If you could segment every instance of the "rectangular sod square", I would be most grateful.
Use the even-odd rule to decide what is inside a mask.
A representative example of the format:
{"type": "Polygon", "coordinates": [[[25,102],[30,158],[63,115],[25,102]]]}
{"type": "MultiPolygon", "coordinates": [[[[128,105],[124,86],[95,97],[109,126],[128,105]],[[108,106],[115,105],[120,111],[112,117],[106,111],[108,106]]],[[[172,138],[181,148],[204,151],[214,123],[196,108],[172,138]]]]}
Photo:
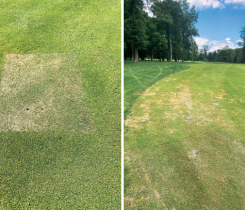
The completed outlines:
{"type": "Polygon", "coordinates": [[[0,82],[0,131],[29,131],[56,130],[67,130],[88,131],[93,128],[91,116],[90,117],[88,104],[86,100],[86,94],[83,88],[81,71],[77,66],[77,61],[75,53],[54,53],[50,54],[10,54],[6,55],[0,82]]]}

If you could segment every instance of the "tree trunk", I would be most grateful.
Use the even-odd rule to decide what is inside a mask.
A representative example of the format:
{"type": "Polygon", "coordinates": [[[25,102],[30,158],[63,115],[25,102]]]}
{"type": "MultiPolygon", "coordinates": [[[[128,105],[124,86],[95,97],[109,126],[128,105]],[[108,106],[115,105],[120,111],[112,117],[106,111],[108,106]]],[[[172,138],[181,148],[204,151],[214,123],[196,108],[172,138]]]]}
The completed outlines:
{"type": "Polygon", "coordinates": [[[172,62],[172,46],[171,37],[171,33],[169,34],[170,48],[170,62],[172,62]]]}
{"type": "Polygon", "coordinates": [[[177,62],[177,55],[175,58],[175,62],[177,62]]]}
{"type": "Polygon", "coordinates": [[[139,49],[135,48],[135,62],[133,63],[139,63],[138,50],[139,49]]]}
{"type": "Polygon", "coordinates": [[[182,36],[182,41],[183,39],[182,43],[183,41],[183,45],[182,48],[183,46],[182,55],[182,62],[184,62],[184,49],[185,51],[184,42],[184,33],[182,36]]]}
{"type": "Polygon", "coordinates": [[[132,44],[132,55],[133,61],[135,58],[134,46],[132,44]]]}
{"type": "Polygon", "coordinates": [[[152,48],[152,52],[151,57],[151,61],[153,61],[153,46],[152,48]]]}

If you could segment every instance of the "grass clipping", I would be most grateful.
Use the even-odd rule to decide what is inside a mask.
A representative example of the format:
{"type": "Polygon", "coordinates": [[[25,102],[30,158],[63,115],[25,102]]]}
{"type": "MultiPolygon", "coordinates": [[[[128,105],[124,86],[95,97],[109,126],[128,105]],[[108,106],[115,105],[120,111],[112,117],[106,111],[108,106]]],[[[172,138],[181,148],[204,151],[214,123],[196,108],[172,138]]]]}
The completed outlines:
{"type": "Polygon", "coordinates": [[[83,89],[81,71],[76,67],[77,63],[76,56],[72,53],[55,53],[51,54],[27,54],[23,55],[17,54],[8,54],[5,59],[5,63],[3,67],[3,72],[1,76],[0,89],[0,131],[29,131],[56,130],[68,130],[89,131],[92,127],[92,121],[89,112],[89,108],[86,99],[86,95],[83,89]]]}

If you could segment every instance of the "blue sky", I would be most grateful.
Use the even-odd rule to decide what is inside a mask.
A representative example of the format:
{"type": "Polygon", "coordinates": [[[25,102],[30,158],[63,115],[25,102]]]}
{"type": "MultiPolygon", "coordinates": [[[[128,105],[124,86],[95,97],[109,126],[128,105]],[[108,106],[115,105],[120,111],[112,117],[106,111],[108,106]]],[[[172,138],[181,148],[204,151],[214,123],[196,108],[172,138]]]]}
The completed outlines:
{"type": "Polygon", "coordinates": [[[196,38],[196,41],[200,48],[204,44],[209,45],[211,51],[218,50],[216,49],[221,49],[227,45],[231,48],[237,48],[237,41],[241,39],[239,32],[244,25],[245,27],[245,0],[200,0],[188,0],[191,4],[196,6],[198,13],[199,11],[199,17],[198,22],[195,27],[198,29],[200,37],[196,38]]]}
{"type": "Polygon", "coordinates": [[[187,0],[191,5],[195,5],[199,15],[198,21],[196,25],[200,36],[195,39],[200,49],[203,45],[207,45],[210,47],[210,51],[214,51],[218,49],[221,49],[227,45],[231,48],[238,48],[237,42],[240,38],[240,34],[239,32],[245,24],[245,0],[187,0]]]}

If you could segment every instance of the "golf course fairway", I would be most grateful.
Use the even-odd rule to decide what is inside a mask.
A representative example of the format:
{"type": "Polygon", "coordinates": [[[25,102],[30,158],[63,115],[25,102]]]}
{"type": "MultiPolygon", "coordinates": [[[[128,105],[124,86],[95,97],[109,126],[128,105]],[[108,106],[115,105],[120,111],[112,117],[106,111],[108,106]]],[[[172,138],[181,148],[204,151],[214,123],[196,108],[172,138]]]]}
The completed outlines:
{"type": "Polygon", "coordinates": [[[84,1],[76,0],[45,0],[41,1],[33,0],[5,0],[0,2],[0,169],[0,209],[33,209],[37,210],[52,209],[120,209],[121,205],[121,80],[121,2],[113,0],[84,1]]]}
{"type": "MultiPolygon", "coordinates": [[[[245,113],[245,65],[239,64],[215,63],[197,63],[185,62],[190,68],[169,75],[158,81],[141,94],[133,105],[130,113],[125,120],[125,209],[176,209],[196,210],[201,209],[245,209],[245,129],[244,125],[245,113]]],[[[152,65],[165,66],[163,62],[154,63],[152,65]]],[[[132,64],[131,66],[137,65],[139,69],[142,64],[132,64]]],[[[151,71],[151,64],[148,64],[148,71],[151,71]]],[[[128,88],[125,84],[125,93],[128,88]]],[[[172,65],[183,65],[180,63],[172,65]]]]}

